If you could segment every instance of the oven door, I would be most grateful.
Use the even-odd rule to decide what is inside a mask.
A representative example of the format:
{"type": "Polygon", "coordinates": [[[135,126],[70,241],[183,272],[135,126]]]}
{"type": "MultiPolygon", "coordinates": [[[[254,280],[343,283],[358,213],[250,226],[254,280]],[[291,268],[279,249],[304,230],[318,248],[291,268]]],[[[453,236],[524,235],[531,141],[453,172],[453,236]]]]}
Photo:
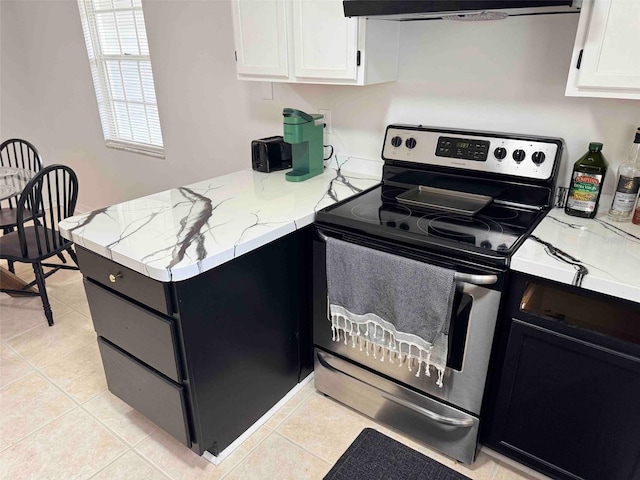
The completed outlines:
{"type": "Polygon", "coordinates": [[[501,289],[504,273],[489,267],[479,268],[463,261],[454,264],[450,259],[441,258],[436,255],[409,249],[364,237],[322,229],[314,240],[313,303],[314,346],[349,360],[386,377],[454,405],[479,417],[501,296],[501,289]],[[448,359],[442,388],[436,385],[437,375],[415,377],[415,369],[399,368],[397,363],[383,362],[352,346],[351,342],[344,343],[332,340],[331,322],[329,318],[326,277],[326,263],[325,234],[348,241],[410,257],[456,270],[458,279],[449,337],[448,359]]]}

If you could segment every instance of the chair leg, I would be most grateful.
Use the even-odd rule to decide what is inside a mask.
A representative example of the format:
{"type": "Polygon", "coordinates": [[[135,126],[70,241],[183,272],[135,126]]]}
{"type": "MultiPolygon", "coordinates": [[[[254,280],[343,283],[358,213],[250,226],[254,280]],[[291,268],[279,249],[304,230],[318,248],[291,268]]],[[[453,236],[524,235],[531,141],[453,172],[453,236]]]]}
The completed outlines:
{"type": "Polygon", "coordinates": [[[58,253],[57,255],[58,257],[62,262],[62,263],[66,264],[67,262],[67,261],[63,254],[62,253],[58,253]]]}
{"type": "Polygon", "coordinates": [[[76,265],[76,266],[80,267],[79,266],[76,254],[74,250],[70,247],[66,249],[67,252],[70,256],[76,265]]]}
{"type": "MultiPolygon", "coordinates": [[[[7,260],[7,262],[8,270],[15,275],[14,262],[7,260]]],[[[3,235],[5,235],[12,232],[15,229],[12,227],[6,227],[4,228],[3,229],[3,235]]]]}
{"type": "Polygon", "coordinates": [[[54,323],[52,310],[49,301],[45,285],[45,279],[43,269],[41,263],[34,263],[32,264],[39,293],[42,300],[45,315],[47,319],[49,326],[52,326],[54,323]]]}

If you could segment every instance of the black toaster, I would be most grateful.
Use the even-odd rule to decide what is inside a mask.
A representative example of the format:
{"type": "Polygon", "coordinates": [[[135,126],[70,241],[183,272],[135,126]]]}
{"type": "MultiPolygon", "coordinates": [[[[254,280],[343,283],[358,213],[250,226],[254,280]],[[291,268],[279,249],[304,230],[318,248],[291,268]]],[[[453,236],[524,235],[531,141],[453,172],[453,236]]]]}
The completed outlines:
{"type": "Polygon", "coordinates": [[[282,136],[274,136],[252,141],[251,145],[252,153],[252,168],[257,171],[264,172],[270,172],[290,168],[292,167],[292,160],[291,145],[285,142],[282,136]]]}

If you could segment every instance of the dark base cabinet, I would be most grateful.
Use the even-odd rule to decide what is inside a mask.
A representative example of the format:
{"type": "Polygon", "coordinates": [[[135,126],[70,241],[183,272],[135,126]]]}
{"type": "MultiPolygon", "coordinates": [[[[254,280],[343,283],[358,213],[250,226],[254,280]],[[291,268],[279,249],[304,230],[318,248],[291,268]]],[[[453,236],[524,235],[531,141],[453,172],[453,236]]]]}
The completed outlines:
{"type": "Polygon", "coordinates": [[[640,480],[640,306],[517,274],[512,279],[508,300],[507,319],[499,345],[497,365],[501,365],[493,377],[482,436],[485,445],[557,479],[612,480],[640,480]]]}
{"type": "Polygon", "coordinates": [[[311,279],[310,229],[303,229],[192,278],[179,282],[158,282],[78,246],[77,251],[109,390],[198,454],[206,451],[218,455],[313,370],[311,330],[311,279]]]}

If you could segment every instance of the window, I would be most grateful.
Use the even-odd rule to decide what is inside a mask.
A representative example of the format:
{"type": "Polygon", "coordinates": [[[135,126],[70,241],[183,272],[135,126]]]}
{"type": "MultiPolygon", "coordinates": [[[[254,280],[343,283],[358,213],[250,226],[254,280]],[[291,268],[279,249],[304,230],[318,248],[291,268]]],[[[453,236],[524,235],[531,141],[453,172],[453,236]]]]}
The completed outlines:
{"type": "Polygon", "coordinates": [[[107,146],[164,158],[163,144],[141,0],[78,0],[79,7],[104,136],[107,146]]]}

